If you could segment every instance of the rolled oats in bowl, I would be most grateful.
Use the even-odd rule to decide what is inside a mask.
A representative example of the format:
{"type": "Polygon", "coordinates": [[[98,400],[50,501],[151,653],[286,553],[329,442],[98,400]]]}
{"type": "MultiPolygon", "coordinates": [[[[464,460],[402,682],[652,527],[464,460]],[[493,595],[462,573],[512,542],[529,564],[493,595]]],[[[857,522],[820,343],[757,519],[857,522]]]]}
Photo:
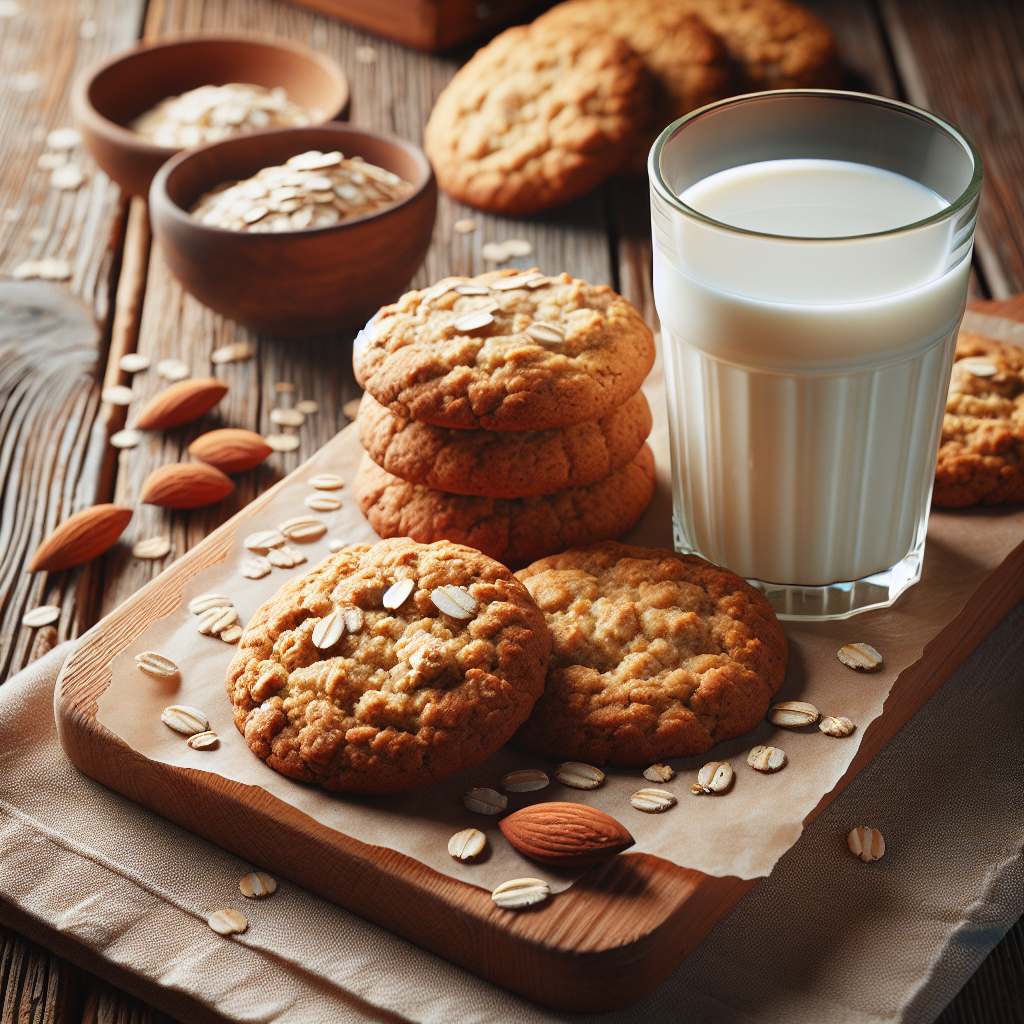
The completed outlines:
{"type": "Polygon", "coordinates": [[[313,150],[292,157],[284,165],[264,168],[251,178],[237,182],[227,182],[201,197],[190,212],[191,217],[205,225],[253,233],[275,233],[327,227],[357,216],[375,212],[408,196],[415,187],[393,173],[356,157],[346,158],[338,151],[326,153],[313,150]]]}
{"type": "Polygon", "coordinates": [[[270,89],[248,83],[231,83],[219,86],[205,85],[176,96],[166,98],[133,120],[128,127],[154,145],[172,148],[190,147],[221,140],[230,136],[275,127],[306,127],[321,117],[321,111],[304,108],[289,100],[285,88],[279,87],[270,89]]]}

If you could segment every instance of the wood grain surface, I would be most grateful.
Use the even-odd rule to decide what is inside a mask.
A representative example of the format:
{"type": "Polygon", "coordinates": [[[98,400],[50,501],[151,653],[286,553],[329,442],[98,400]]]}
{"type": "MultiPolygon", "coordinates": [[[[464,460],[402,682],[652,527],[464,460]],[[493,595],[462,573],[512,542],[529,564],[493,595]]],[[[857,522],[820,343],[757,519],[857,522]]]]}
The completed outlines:
{"type": "MultiPolygon", "coordinates": [[[[113,421],[98,401],[98,380],[117,372],[114,356],[103,368],[125,223],[118,193],[78,150],[72,157],[87,171],[87,184],[75,193],[56,193],[35,165],[46,131],[67,124],[66,96],[75,70],[128,44],[140,34],[145,3],[47,1],[46,6],[22,3],[32,16],[0,20],[0,148],[5,166],[0,182],[0,273],[9,274],[23,260],[57,254],[73,263],[71,282],[49,287],[80,298],[98,325],[92,374],[72,359],[62,369],[69,382],[53,384],[61,368],[32,358],[35,339],[50,329],[40,323],[6,335],[0,353],[0,466],[4,471],[0,513],[0,680],[63,639],[75,636],[161,569],[128,554],[133,537],[169,531],[178,557],[245,502],[298,464],[346,422],[340,407],[357,393],[348,368],[336,355],[350,337],[321,338],[300,348],[252,335],[207,313],[180,293],[156,254],[147,272],[147,244],[137,243],[132,273],[127,248],[118,301],[138,314],[140,272],[153,290],[143,348],[189,359],[237,337],[253,340],[259,353],[253,362],[221,368],[232,375],[232,393],[219,410],[225,425],[267,427],[276,381],[294,381],[296,397],[323,397],[320,414],[306,419],[296,454],[276,456],[248,478],[238,478],[237,493],[220,507],[195,513],[165,513],[143,507],[125,538],[106,559],[92,567],[28,579],[22,573],[39,531],[22,520],[45,511],[55,523],[90,501],[109,499],[115,471],[119,496],[131,502],[148,468],[179,458],[190,439],[185,435],[117,456],[105,443],[113,421]],[[54,406],[12,398],[57,385],[70,441],[64,446],[27,443],[49,430],[54,406]],[[57,627],[31,631],[19,627],[24,610],[47,601],[63,607],[57,627]],[[92,32],[79,33],[83,20],[96,26],[92,32]]],[[[1022,60],[1024,6],[1013,0],[881,0],[819,0],[809,3],[836,31],[850,87],[922,103],[965,127],[980,147],[987,169],[973,298],[1004,298],[1023,286],[1024,238],[1020,168],[1024,166],[1022,60]]],[[[485,268],[479,255],[482,242],[514,236],[532,239],[537,255],[513,265],[561,269],[616,286],[655,324],[649,285],[650,237],[645,183],[619,179],[544,219],[516,222],[478,214],[441,197],[432,247],[415,283],[424,283],[447,273],[476,273],[485,268]],[[475,234],[455,235],[451,225],[465,215],[478,220],[475,234]]],[[[146,13],[150,36],[177,28],[269,29],[324,50],[339,58],[353,85],[352,122],[418,140],[434,97],[473,48],[431,59],[324,18],[274,2],[150,0],[146,13]]],[[[1020,1020],[1005,994],[1024,977],[1019,933],[1013,948],[1010,936],[989,958],[1002,964],[1001,985],[971,983],[942,1018],[944,1022],[1020,1020]]],[[[135,327],[128,315],[119,352],[135,342],[135,327]]],[[[210,367],[198,358],[196,373],[210,367]]]]}

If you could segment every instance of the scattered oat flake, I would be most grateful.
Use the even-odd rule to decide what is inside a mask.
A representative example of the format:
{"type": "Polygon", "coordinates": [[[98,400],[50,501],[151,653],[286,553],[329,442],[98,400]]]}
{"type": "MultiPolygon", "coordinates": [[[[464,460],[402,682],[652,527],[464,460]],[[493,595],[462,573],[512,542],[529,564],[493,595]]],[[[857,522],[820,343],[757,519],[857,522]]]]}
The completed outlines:
{"type": "Polygon", "coordinates": [[[335,553],[347,546],[347,542],[341,539],[333,538],[328,541],[329,552],[335,553]]]}
{"type": "Polygon", "coordinates": [[[476,230],[477,224],[476,220],[472,218],[464,218],[456,221],[453,226],[456,233],[463,234],[467,234],[476,230]]]}
{"type": "Polygon", "coordinates": [[[278,452],[294,452],[300,447],[300,439],[298,435],[290,434],[273,433],[265,436],[264,439],[268,445],[274,450],[278,452]]]}
{"type": "Polygon", "coordinates": [[[123,429],[114,433],[109,439],[112,446],[119,449],[130,449],[136,447],[141,442],[143,435],[139,431],[132,429],[123,429]]]}
{"type": "Polygon", "coordinates": [[[199,750],[204,750],[216,748],[219,744],[219,739],[217,735],[214,731],[207,731],[194,734],[187,739],[187,745],[191,748],[199,750]]]}
{"type": "Polygon", "coordinates": [[[275,408],[270,411],[269,418],[271,423],[278,426],[284,426],[297,428],[302,426],[305,421],[305,415],[297,409],[287,408],[275,408]]]}
{"type": "Polygon", "coordinates": [[[304,415],[309,415],[316,414],[319,410],[319,406],[317,402],[313,400],[306,399],[298,402],[295,407],[296,411],[304,415]]]}
{"type": "Polygon", "coordinates": [[[244,577],[252,579],[259,579],[264,577],[272,571],[271,563],[265,557],[259,556],[244,560],[240,572],[244,577]]]}
{"type": "Polygon", "coordinates": [[[115,385],[105,388],[101,393],[101,400],[115,406],[127,406],[134,400],[134,393],[130,387],[123,385],[115,385]]]}
{"type": "Polygon", "coordinates": [[[533,252],[532,244],[526,239],[518,239],[514,238],[505,240],[502,244],[511,257],[523,257],[531,255],[533,252]]]}
{"type": "Polygon", "coordinates": [[[360,397],[344,403],[342,410],[345,417],[350,421],[354,421],[357,417],[362,398],[360,397]]]}
{"type": "Polygon", "coordinates": [[[93,19],[86,19],[81,22],[79,29],[79,35],[82,40],[89,41],[95,39],[98,33],[98,27],[97,22],[93,19]]]}
{"type": "Polygon", "coordinates": [[[12,80],[12,84],[14,91],[23,93],[34,91],[40,85],[40,76],[35,72],[29,72],[13,76],[12,80]]]}
{"type": "Polygon", "coordinates": [[[133,374],[148,369],[151,364],[150,358],[142,354],[133,352],[125,354],[119,361],[119,368],[124,372],[133,374]]]}
{"type": "Polygon", "coordinates": [[[37,628],[51,624],[57,621],[60,616],[60,607],[53,605],[43,605],[35,608],[25,613],[22,620],[22,625],[29,628],[37,628]]]}
{"type": "Polygon", "coordinates": [[[339,498],[328,494],[314,494],[307,496],[304,500],[304,504],[312,510],[322,512],[335,511],[341,508],[342,502],[339,498]]]}
{"type": "Polygon", "coordinates": [[[208,919],[208,924],[210,928],[219,934],[226,935],[244,932],[248,927],[248,921],[239,911],[231,909],[214,912],[208,919]]]}
{"type": "Polygon", "coordinates": [[[141,559],[161,559],[170,553],[172,546],[169,536],[159,536],[140,540],[132,546],[132,556],[141,559]]]}
{"type": "Polygon", "coordinates": [[[481,256],[485,262],[498,263],[505,262],[511,258],[510,254],[506,252],[504,245],[500,243],[485,243],[481,249],[481,256]]]}
{"type": "Polygon", "coordinates": [[[217,365],[250,359],[254,355],[252,346],[245,342],[238,342],[219,347],[211,353],[211,362],[217,365]]]}
{"type": "Polygon", "coordinates": [[[21,5],[14,0],[0,0],[0,17],[5,19],[15,17],[21,13],[22,9],[21,5]]]}
{"type": "Polygon", "coordinates": [[[177,359],[165,359],[159,361],[156,365],[156,371],[159,376],[169,381],[176,381],[185,379],[190,376],[190,369],[188,365],[182,361],[177,359]]]}
{"type": "Polygon", "coordinates": [[[330,491],[340,489],[344,487],[344,480],[339,476],[332,474],[319,474],[309,479],[308,484],[318,490],[323,490],[330,491]]]}
{"type": "Polygon", "coordinates": [[[78,189],[85,182],[85,177],[80,168],[75,163],[67,163],[52,170],[50,178],[50,185],[56,189],[69,191],[78,189]]]}
{"type": "Polygon", "coordinates": [[[37,159],[37,167],[42,170],[52,170],[62,166],[67,162],[67,155],[62,152],[47,152],[40,155],[37,159]]]}
{"type": "Polygon", "coordinates": [[[355,55],[357,62],[367,64],[375,63],[377,59],[377,52],[373,47],[367,46],[360,46],[356,48],[355,55]]]}
{"type": "Polygon", "coordinates": [[[38,260],[31,260],[21,263],[13,269],[12,276],[15,280],[38,279],[59,281],[69,279],[71,275],[71,267],[67,261],[53,257],[46,257],[38,260]]]}
{"type": "Polygon", "coordinates": [[[62,151],[70,150],[82,143],[82,137],[78,130],[72,127],[63,127],[52,130],[47,134],[45,142],[47,148],[51,150],[62,151]]]}
{"type": "Polygon", "coordinates": [[[33,242],[40,242],[44,241],[49,237],[50,231],[48,228],[42,227],[38,227],[32,229],[29,233],[29,240],[33,242]]]}

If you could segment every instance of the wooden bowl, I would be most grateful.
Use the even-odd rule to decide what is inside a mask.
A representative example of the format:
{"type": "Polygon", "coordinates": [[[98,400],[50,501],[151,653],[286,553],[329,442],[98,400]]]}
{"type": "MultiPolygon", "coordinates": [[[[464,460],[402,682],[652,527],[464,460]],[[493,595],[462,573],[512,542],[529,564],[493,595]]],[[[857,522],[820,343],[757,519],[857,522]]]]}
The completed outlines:
{"type": "Polygon", "coordinates": [[[234,82],[285,88],[291,101],[314,111],[310,119],[319,124],[346,114],[349,98],[348,80],[339,66],[325,55],[295,43],[256,37],[188,36],[141,45],[85,71],[73,84],[71,99],[72,117],[96,163],[127,192],[146,196],[155,171],[181,148],[153,145],[125,126],[164,99],[204,85],[219,85],[234,82]]]}
{"type": "Polygon", "coordinates": [[[335,123],[306,128],[284,128],[235,137],[178,154],[157,172],[150,191],[149,207],[154,230],[169,265],[186,289],[204,304],[258,332],[282,336],[309,336],[362,325],[380,306],[397,298],[421,263],[429,245],[436,211],[437,191],[432,169],[421,149],[398,139],[335,123]],[[357,155],[402,177],[415,187],[408,197],[378,212],[356,217],[329,227],[270,234],[240,232],[204,225],[187,213],[201,196],[223,182],[248,178],[265,167],[281,165],[290,157],[311,150],[340,151],[347,157],[357,155]]]}

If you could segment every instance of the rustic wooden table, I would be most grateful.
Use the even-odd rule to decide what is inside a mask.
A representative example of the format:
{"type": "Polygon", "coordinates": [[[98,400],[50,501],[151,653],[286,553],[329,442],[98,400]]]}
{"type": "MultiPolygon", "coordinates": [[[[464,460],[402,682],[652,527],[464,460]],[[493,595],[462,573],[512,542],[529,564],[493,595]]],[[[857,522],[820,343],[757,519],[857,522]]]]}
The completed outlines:
{"type": "MultiPolygon", "coordinates": [[[[472,49],[439,57],[424,56],[275,0],[48,0],[45,5],[3,3],[0,14],[0,486],[0,681],[66,639],[76,637],[268,486],[296,467],[345,424],[344,403],[358,395],[347,359],[351,333],[298,343],[257,336],[211,313],[182,291],[150,243],[145,204],[126,200],[80,149],[73,156],[87,174],[77,191],[56,191],[37,163],[47,131],[68,124],[69,85],[82,68],[137,41],[177,30],[269,31],[331,53],[351,78],[351,122],[419,142],[433,99],[472,49]],[[139,505],[122,541],[103,559],[77,570],[30,576],[23,570],[41,538],[71,513],[101,500],[135,506],[142,480],[157,466],[180,458],[192,438],[212,425],[204,422],[118,453],[106,440],[124,421],[124,409],[100,401],[102,387],[128,382],[142,401],[161,385],[153,372],[131,380],[118,369],[119,357],[129,351],[185,361],[195,376],[211,373],[210,352],[235,339],[253,343],[255,359],[213,370],[230,381],[231,391],[216,413],[221,423],[268,433],[277,383],[294,384],[294,397],[316,400],[320,409],[300,427],[297,452],[273,455],[259,470],[241,477],[233,495],[212,508],[189,513],[139,505]],[[72,275],[66,283],[10,281],[18,264],[48,255],[68,261],[72,275]],[[170,534],[174,550],[157,563],[132,558],[131,543],[158,533],[170,534]],[[58,623],[35,630],[21,627],[23,612],[42,603],[61,606],[58,623]]],[[[1024,5],[1017,0],[821,0],[809,3],[837,33],[850,88],[902,98],[943,115],[972,135],[986,162],[986,180],[978,228],[972,296],[984,308],[1023,315],[1024,251],[1024,5]]],[[[649,220],[645,182],[618,180],[543,218],[517,222],[471,211],[441,195],[432,247],[412,284],[421,286],[448,274],[475,274],[483,271],[481,244],[515,236],[531,240],[535,255],[512,263],[612,284],[656,323],[651,293],[649,220]],[[453,222],[471,215],[478,225],[472,234],[454,234],[453,222]]],[[[0,1022],[164,1020],[164,1015],[0,925],[0,1022]]],[[[943,1023],[1020,1021],[1024,995],[1024,932],[1019,921],[940,1018],[943,1023]]]]}

